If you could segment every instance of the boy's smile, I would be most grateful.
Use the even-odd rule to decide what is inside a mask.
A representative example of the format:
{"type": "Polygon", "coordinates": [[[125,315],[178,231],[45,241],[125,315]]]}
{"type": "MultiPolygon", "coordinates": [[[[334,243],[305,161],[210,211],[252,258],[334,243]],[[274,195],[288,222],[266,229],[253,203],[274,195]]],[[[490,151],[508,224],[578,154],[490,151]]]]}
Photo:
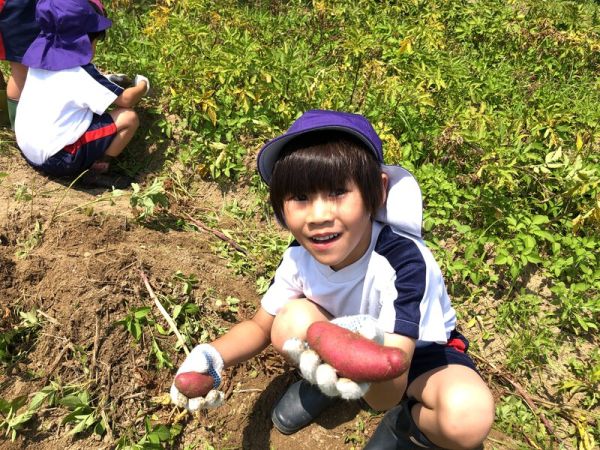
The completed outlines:
{"type": "Polygon", "coordinates": [[[355,183],[348,183],[346,187],[332,192],[319,192],[311,194],[291,196],[284,203],[284,214],[287,226],[297,241],[320,263],[329,266],[334,270],[339,270],[355,262],[364,255],[370,244],[372,225],[370,215],[366,209],[360,192],[355,183]]]}

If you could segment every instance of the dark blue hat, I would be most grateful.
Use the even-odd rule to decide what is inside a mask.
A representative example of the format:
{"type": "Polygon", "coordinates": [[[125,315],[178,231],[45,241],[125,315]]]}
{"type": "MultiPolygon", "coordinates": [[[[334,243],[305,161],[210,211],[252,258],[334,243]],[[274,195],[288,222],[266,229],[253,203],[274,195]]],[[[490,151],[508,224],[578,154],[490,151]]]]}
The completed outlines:
{"type": "Polygon", "coordinates": [[[337,111],[321,110],[311,110],[306,112],[292,124],[285,133],[267,142],[260,151],[257,158],[258,171],[262,179],[269,185],[274,166],[279,157],[282,150],[292,139],[310,132],[320,130],[338,130],[352,135],[362,141],[368,149],[372,151],[378,162],[383,163],[382,143],[379,137],[368,120],[361,115],[337,111]]]}
{"type": "MultiPolygon", "coordinates": [[[[36,9],[36,20],[41,30],[40,34],[32,43],[23,57],[22,63],[29,67],[55,71],[71,68],[87,64],[91,61],[93,54],[92,46],[87,33],[99,32],[107,29],[112,25],[112,21],[102,15],[97,13],[88,0],[39,0],[36,9]]],[[[97,0],[92,1],[103,11],[102,4],[97,0]]]]}

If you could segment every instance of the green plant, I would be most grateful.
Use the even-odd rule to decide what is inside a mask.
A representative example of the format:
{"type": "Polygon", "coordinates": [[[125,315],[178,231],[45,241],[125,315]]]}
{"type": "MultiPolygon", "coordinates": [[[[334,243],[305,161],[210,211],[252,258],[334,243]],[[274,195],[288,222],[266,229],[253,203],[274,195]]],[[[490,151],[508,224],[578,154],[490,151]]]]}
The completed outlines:
{"type": "Polygon", "coordinates": [[[355,421],[355,425],[351,433],[345,435],[344,440],[345,444],[351,444],[351,449],[356,449],[363,448],[366,440],[365,437],[365,425],[363,419],[358,419],[355,421]]]}
{"type": "Polygon", "coordinates": [[[35,411],[28,409],[21,413],[18,412],[27,401],[27,396],[21,396],[9,401],[0,398],[0,414],[2,414],[3,418],[0,422],[0,429],[5,429],[5,436],[10,436],[11,440],[15,440],[18,433],[28,421],[32,418],[35,411]]]}
{"type": "Polygon", "coordinates": [[[150,307],[140,307],[131,309],[126,317],[114,323],[121,325],[129,332],[134,339],[136,343],[142,343],[145,329],[150,337],[150,344],[151,354],[156,360],[158,368],[168,367],[172,367],[172,362],[159,343],[158,339],[154,332],[156,331],[161,335],[165,335],[169,333],[154,319],[150,307]]]}
{"type": "Polygon", "coordinates": [[[159,178],[155,178],[149,186],[143,190],[138,183],[132,183],[132,187],[133,191],[130,198],[130,204],[135,211],[137,211],[137,218],[140,220],[146,219],[153,216],[157,207],[163,208],[167,208],[169,204],[168,198],[165,191],[163,180],[159,178]]]}
{"type": "Polygon", "coordinates": [[[43,227],[40,221],[36,220],[33,228],[25,239],[21,240],[18,240],[18,249],[16,252],[16,256],[20,259],[26,259],[29,255],[42,241],[44,233],[43,227]]]}
{"type": "Polygon", "coordinates": [[[29,312],[19,312],[20,322],[16,325],[5,328],[0,328],[0,364],[4,365],[13,364],[28,353],[34,342],[41,324],[40,319],[34,310],[29,312]]]}
{"type": "Polygon", "coordinates": [[[18,433],[32,418],[38,411],[44,402],[48,401],[51,405],[55,404],[59,387],[56,383],[51,383],[33,396],[26,409],[22,410],[22,408],[27,402],[27,395],[20,396],[10,401],[0,398],[0,414],[4,417],[0,423],[0,429],[5,429],[5,435],[10,437],[14,442],[18,433]]]}
{"type": "Polygon", "coordinates": [[[124,436],[119,439],[115,448],[119,450],[156,450],[172,448],[174,441],[182,431],[182,427],[179,423],[168,426],[163,424],[152,424],[150,417],[146,416],[144,420],[144,425],[145,433],[137,442],[132,443],[130,438],[124,436]]]}
{"type": "Polygon", "coordinates": [[[73,391],[58,400],[59,405],[66,407],[70,411],[62,420],[62,424],[72,424],[73,427],[68,434],[77,434],[91,429],[95,434],[102,435],[104,434],[108,425],[100,413],[99,408],[94,404],[87,390],[73,390],[73,391]]]}

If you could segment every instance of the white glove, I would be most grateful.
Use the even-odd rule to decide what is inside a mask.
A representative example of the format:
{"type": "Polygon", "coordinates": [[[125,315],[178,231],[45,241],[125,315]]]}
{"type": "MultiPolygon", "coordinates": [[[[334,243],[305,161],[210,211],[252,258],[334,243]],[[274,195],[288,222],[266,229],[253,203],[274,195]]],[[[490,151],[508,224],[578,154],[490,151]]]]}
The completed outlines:
{"type": "MultiPolygon", "coordinates": [[[[371,383],[364,382],[358,383],[348,378],[338,378],[336,370],[331,365],[324,363],[316,352],[309,347],[307,343],[297,338],[291,338],[284,343],[283,350],[298,366],[303,377],[312,384],[316,384],[324,394],[334,397],[339,396],[348,400],[361,398],[368,390],[371,383]]],[[[376,319],[367,315],[343,316],[332,321],[334,324],[358,333],[381,344],[384,336],[383,330],[378,327],[376,319]]]]}
{"type": "Polygon", "coordinates": [[[214,387],[205,397],[189,398],[180,392],[173,383],[170,389],[171,402],[178,406],[186,408],[189,411],[195,411],[199,409],[204,409],[215,408],[223,404],[224,400],[224,396],[223,392],[217,390],[221,380],[221,374],[224,364],[223,360],[219,352],[211,344],[202,344],[195,347],[186,358],[177,371],[176,376],[185,372],[196,372],[209,374],[214,380],[214,387]]]}
{"type": "Polygon", "coordinates": [[[106,77],[109,80],[113,83],[118,85],[124,88],[126,88],[132,85],[133,81],[125,74],[120,73],[118,74],[107,74],[106,77]]]}
{"type": "Polygon", "coordinates": [[[133,86],[137,86],[140,82],[145,81],[146,83],[146,90],[144,94],[145,95],[147,95],[150,89],[150,83],[148,78],[142,75],[138,74],[134,77],[133,84],[133,86]]]}
{"type": "Polygon", "coordinates": [[[351,331],[359,334],[366,338],[374,341],[382,345],[384,341],[384,333],[378,324],[377,319],[369,315],[361,314],[362,315],[343,316],[332,320],[331,323],[338,325],[351,331]]]}

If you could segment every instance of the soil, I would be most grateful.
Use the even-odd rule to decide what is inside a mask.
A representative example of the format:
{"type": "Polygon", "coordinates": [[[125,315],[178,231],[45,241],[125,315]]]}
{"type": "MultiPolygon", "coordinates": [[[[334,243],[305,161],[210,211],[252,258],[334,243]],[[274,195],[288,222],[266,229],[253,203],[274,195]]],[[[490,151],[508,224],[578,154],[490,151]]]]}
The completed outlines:
{"type": "MultiPolygon", "coordinates": [[[[158,322],[162,320],[142,281],[141,272],[146,274],[156,292],[170,292],[174,273],[178,270],[199,277],[192,295],[199,307],[221,329],[252,315],[260,301],[253,280],[235,275],[213,248],[218,237],[211,233],[195,231],[176,231],[141,225],[134,221],[127,194],[113,203],[102,202],[79,208],[105,195],[104,191],[66,188],[65,184],[36,173],[14,151],[0,154],[0,171],[9,174],[0,181],[0,334],[21,323],[19,312],[37,311],[41,324],[24,357],[0,371],[0,398],[8,401],[22,395],[31,396],[52,381],[64,386],[74,385],[86,388],[103,411],[110,427],[102,437],[90,432],[69,435],[72,425],[63,423],[65,408],[44,406],[18,433],[14,442],[5,436],[0,436],[0,449],[89,449],[114,448],[119,438],[126,434],[135,443],[144,435],[144,417],[151,416],[153,425],[180,423],[184,428],[171,448],[260,449],[338,449],[361,448],[383,416],[362,409],[354,402],[331,408],[313,424],[291,436],[284,436],[272,428],[270,414],[275,402],[297,375],[275,352],[268,350],[254,359],[226,371],[222,388],[228,397],[224,406],[192,416],[159,401],[168,391],[175,369],[156,369],[156,361],[149,359],[150,343],[144,339],[137,344],[123,326],[115,324],[136,307],[150,306],[158,322]],[[236,314],[223,314],[202,294],[211,291],[213,298],[237,297],[244,300],[236,314]],[[36,223],[42,224],[43,234],[29,252],[26,244],[35,242],[36,223]]],[[[204,210],[219,210],[225,195],[217,186],[207,183],[200,191],[203,197],[192,200],[204,210]]],[[[185,354],[173,350],[174,336],[159,338],[177,368],[185,354]]],[[[506,437],[494,432],[487,448],[513,448],[506,437]]],[[[146,182],[142,173],[136,181],[146,182]]]]}

